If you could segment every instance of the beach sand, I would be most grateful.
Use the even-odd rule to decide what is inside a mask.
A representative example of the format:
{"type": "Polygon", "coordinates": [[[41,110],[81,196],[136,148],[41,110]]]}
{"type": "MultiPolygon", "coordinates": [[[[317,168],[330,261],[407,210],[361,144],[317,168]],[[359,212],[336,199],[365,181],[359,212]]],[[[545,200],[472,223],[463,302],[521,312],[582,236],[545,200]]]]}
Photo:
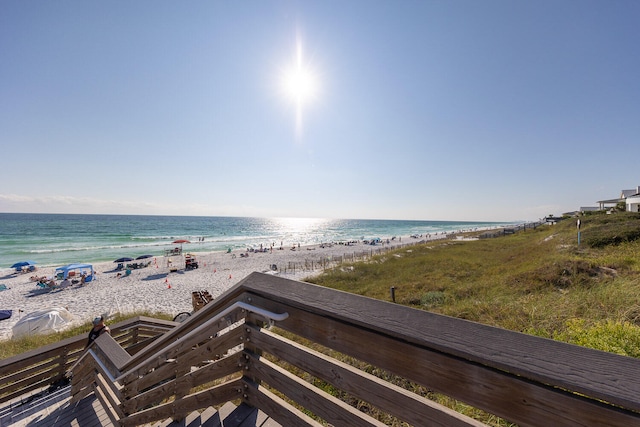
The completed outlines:
{"type": "MultiPolygon", "coordinates": [[[[250,252],[248,257],[241,256],[244,251],[203,253],[195,254],[199,265],[197,269],[185,270],[183,261],[177,272],[171,272],[163,256],[148,259],[151,263],[148,267],[132,270],[129,276],[119,278],[113,262],[92,264],[97,274],[95,279],[83,286],[76,284],[62,290],[47,291],[40,288],[30,279],[32,275],[53,277],[56,267],[40,268],[35,273],[11,274],[0,278],[0,283],[5,284],[8,289],[0,292],[0,310],[14,310],[11,318],[0,321],[0,340],[11,339],[13,326],[26,314],[51,308],[66,308],[75,319],[69,326],[88,322],[98,315],[104,315],[107,320],[116,313],[126,314],[144,310],[167,313],[175,316],[182,312],[193,312],[192,291],[208,291],[215,298],[253,272],[268,272],[296,280],[303,280],[322,271],[319,261],[342,256],[350,257],[355,254],[415,243],[428,237],[418,239],[404,236],[389,242],[373,246],[358,242],[351,245],[340,244],[308,246],[270,250],[266,252],[250,252]],[[306,263],[314,262],[314,268],[299,268],[306,263]],[[295,271],[289,268],[292,262],[297,264],[295,271]],[[279,268],[275,271],[271,268],[274,264],[279,268]]],[[[429,239],[444,238],[444,235],[431,235],[429,239]]]]}

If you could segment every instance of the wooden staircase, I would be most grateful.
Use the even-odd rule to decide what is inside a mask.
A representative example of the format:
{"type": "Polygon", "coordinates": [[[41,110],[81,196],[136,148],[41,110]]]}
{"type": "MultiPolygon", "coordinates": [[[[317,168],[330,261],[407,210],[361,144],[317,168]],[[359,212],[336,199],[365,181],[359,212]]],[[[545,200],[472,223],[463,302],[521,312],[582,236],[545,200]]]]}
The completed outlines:
{"type": "MultiPolygon", "coordinates": [[[[92,394],[75,403],[71,403],[70,385],[50,393],[43,391],[32,395],[22,401],[18,400],[0,408],[0,427],[29,427],[33,426],[62,427],[117,427],[107,414],[101,402],[92,394]]],[[[194,411],[180,421],[170,419],[146,425],[150,427],[280,427],[280,425],[261,411],[244,404],[237,405],[228,402],[218,409],[209,407],[202,411],[194,411]]]]}
{"type": "Polygon", "coordinates": [[[29,421],[16,426],[192,426],[272,426],[319,427],[323,426],[380,427],[387,425],[478,427],[485,425],[429,399],[435,392],[522,427],[553,426],[640,426],[640,360],[483,325],[271,275],[254,273],[180,323],[155,324],[147,318],[129,325],[114,325],[112,335],[103,334],[84,352],[84,337],[67,341],[50,348],[0,361],[0,404],[68,374],[72,377],[70,397],[46,414],[29,414],[29,421]],[[84,407],[88,418],[80,418],[84,407]]]}
{"type": "Polygon", "coordinates": [[[223,427],[282,427],[263,412],[244,404],[237,406],[228,402],[217,410],[210,407],[201,412],[194,411],[181,421],[175,421],[169,420],[152,425],[152,427],[223,427]]]}

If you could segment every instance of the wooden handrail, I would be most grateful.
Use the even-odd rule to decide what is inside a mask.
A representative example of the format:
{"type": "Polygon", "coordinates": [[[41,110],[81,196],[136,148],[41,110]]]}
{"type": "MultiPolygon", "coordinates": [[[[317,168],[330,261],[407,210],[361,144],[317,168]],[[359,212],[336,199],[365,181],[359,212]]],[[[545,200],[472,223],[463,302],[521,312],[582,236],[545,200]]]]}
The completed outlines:
{"type": "MultiPolygon", "coordinates": [[[[234,312],[240,310],[257,314],[269,320],[283,320],[288,317],[288,313],[278,313],[270,312],[261,308],[242,302],[235,302],[210,318],[198,326],[194,329],[187,332],[181,337],[163,348],[151,356],[150,359],[162,360],[169,351],[182,345],[192,337],[196,336],[200,336],[208,331],[211,327],[222,319],[234,312]]],[[[119,381],[128,375],[135,375],[138,370],[146,368],[149,362],[145,360],[124,372],[118,380],[119,381]]]]}
{"type": "MultiPolygon", "coordinates": [[[[63,379],[70,369],[83,354],[83,350],[87,340],[87,336],[82,334],[46,346],[4,359],[0,361],[0,403],[7,402],[15,398],[51,385],[51,384],[63,379]]],[[[112,335],[118,343],[128,342],[125,347],[135,346],[139,340],[146,340],[150,337],[156,337],[174,327],[179,323],[139,316],[111,325],[112,335]],[[136,325],[150,325],[157,332],[146,333],[132,341],[132,333],[138,330],[136,325]]]]}
{"type": "Polygon", "coordinates": [[[404,377],[522,425],[562,425],[568,419],[584,420],[586,426],[594,419],[605,419],[611,425],[627,425],[640,420],[640,360],[571,345],[422,311],[308,284],[286,286],[287,280],[256,275],[248,277],[243,287],[251,296],[251,302],[271,310],[286,310],[291,317],[277,325],[281,328],[404,377]],[[544,402],[544,408],[535,406],[534,401],[544,402]]]}
{"type": "MultiPolygon", "coordinates": [[[[95,372],[96,391],[100,399],[114,407],[109,416],[125,427],[172,417],[177,420],[193,410],[236,399],[262,410],[282,425],[320,425],[306,414],[335,425],[376,426],[381,422],[349,406],[303,378],[310,377],[330,385],[334,389],[402,421],[416,425],[476,427],[482,424],[388,382],[389,377],[443,394],[522,426],[594,426],[598,425],[621,426],[640,425],[640,360],[557,342],[423,311],[265,274],[253,273],[186,321],[131,357],[118,350],[108,338],[97,347],[105,350],[100,357],[85,357],[76,367],[79,373],[95,372]],[[277,320],[275,332],[264,327],[264,313],[288,313],[277,320]],[[121,373],[108,385],[109,365],[121,373]],[[336,359],[336,353],[355,362],[353,367],[336,359]],[[381,373],[379,377],[363,371],[360,365],[381,373]],[[307,343],[324,348],[328,351],[310,350],[307,343]],[[98,361],[106,356],[104,367],[98,361]]],[[[87,382],[78,381],[79,390],[88,390],[87,382]]]]}

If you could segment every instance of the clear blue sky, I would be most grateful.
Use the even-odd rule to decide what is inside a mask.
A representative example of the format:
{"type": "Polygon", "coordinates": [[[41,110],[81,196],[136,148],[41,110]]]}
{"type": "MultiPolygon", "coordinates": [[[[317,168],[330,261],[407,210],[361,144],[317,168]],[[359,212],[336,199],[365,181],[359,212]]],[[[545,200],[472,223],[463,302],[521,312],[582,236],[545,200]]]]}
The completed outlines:
{"type": "Polygon", "coordinates": [[[101,213],[236,216],[416,219],[433,220],[527,220],[578,209],[640,185],[640,2],[635,0],[493,1],[352,1],[31,1],[7,0],[0,2],[0,212],[101,213]],[[283,75],[297,60],[315,80],[316,94],[299,104],[282,92],[283,75]]]}

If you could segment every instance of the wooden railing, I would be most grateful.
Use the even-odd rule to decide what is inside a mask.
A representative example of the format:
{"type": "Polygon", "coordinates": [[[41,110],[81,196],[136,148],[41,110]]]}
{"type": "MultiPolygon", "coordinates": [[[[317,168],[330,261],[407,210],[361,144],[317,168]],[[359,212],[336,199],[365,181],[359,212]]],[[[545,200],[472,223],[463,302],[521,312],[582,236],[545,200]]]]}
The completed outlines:
{"type": "Polygon", "coordinates": [[[504,330],[256,272],[134,355],[118,350],[116,341],[105,335],[74,365],[72,393],[76,399],[95,391],[117,424],[131,426],[168,418],[181,419],[190,412],[231,401],[242,402],[259,409],[284,426],[381,426],[386,424],[345,401],[358,401],[358,408],[377,408],[380,414],[414,425],[456,426],[478,426],[482,424],[423,397],[427,391],[440,393],[522,426],[640,426],[640,360],[602,352],[504,330]],[[396,385],[396,381],[426,391],[418,394],[396,385]]]}
{"type": "MultiPolygon", "coordinates": [[[[64,379],[67,372],[82,354],[87,340],[87,335],[80,335],[0,361],[0,403],[6,402],[18,397],[54,384],[64,379]]],[[[143,317],[137,317],[111,326],[112,336],[119,345],[127,350],[130,354],[134,354],[170,329],[174,328],[178,323],[143,317]]]]}

